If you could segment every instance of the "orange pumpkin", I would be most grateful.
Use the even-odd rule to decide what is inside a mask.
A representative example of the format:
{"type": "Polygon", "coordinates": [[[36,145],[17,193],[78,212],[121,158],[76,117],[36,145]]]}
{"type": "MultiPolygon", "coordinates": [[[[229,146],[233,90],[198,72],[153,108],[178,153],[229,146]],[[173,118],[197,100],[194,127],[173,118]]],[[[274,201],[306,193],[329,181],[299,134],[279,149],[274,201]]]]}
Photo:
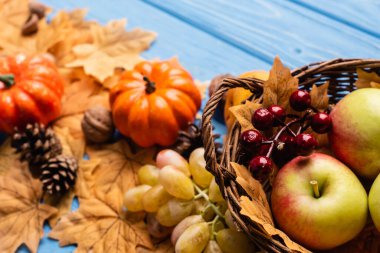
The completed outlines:
{"type": "Polygon", "coordinates": [[[198,110],[201,104],[201,95],[194,82],[190,74],[174,59],[165,61],[145,61],[136,65],[134,69],[123,73],[118,84],[111,90],[110,99],[114,123],[121,133],[130,138],[139,145],[143,147],[147,147],[157,144],[164,146],[170,145],[174,143],[178,135],[178,131],[187,127],[189,122],[193,121],[198,110]]]}
{"type": "Polygon", "coordinates": [[[12,133],[15,127],[23,128],[29,123],[37,122],[47,124],[60,115],[61,107],[61,99],[63,92],[63,82],[54,63],[43,56],[28,57],[20,54],[16,56],[0,57],[0,132],[12,133]]]}

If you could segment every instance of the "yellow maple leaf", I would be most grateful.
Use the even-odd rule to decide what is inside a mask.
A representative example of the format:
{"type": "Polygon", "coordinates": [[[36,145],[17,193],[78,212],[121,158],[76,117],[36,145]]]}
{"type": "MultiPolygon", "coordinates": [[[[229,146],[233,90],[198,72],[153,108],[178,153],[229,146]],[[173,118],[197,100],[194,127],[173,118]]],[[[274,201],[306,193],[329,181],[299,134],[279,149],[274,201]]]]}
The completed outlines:
{"type": "Polygon", "coordinates": [[[116,210],[105,201],[95,198],[89,199],[79,199],[80,205],[78,210],[63,217],[54,228],[49,235],[49,237],[59,240],[61,246],[72,244],[78,244],[77,252],[95,252],[136,253],[136,246],[142,246],[149,248],[153,248],[149,235],[146,230],[144,222],[140,219],[135,220],[124,216],[119,210],[116,210]]]}
{"type": "Polygon", "coordinates": [[[56,209],[48,205],[40,203],[42,195],[42,186],[40,181],[32,178],[28,170],[18,169],[14,168],[5,176],[0,176],[0,252],[16,252],[16,249],[24,242],[31,252],[36,252],[41,238],[43,237],[43,222],[56,213],[56,209]]]}
{"type": "Polygon", "coordinates": [[[122,193],[135,186],[138,180],[136,175],[137,171],[142,165],[149,164],[154,164],[153,157],[156,151],[154,148],[148,149],[141,149],[134,152],[129,144],[126,141],[122,140],[114,144],[95,147],[88,147],[87,152],[91,160],[100,158],[101,162],[97,168],[93,171],[94,179],[94,185],[93,189],[99,197],[107,194],[115,189],[120,189],[122,193]]]}
{"type": "Polygon", "coordinates": [[[310,93],[311,99],[311,105],[315,108],[319,110],[326,110],[329,104],[328,91],[329,83],[328,81],[322,85],[319,86],[313,85],[310,93]]]}
{"type": "Polygon", "coordinates": [[[247,100],[244,104],[233,106],[229,108],[229,110],[236,119],[240,125],[241,126],[241,130],[242,132],[246,130],[253,129],[254,129],[253,124],[252,126],[251,118],[255,110],[256,110],[262,107],[261,103],[253,102],[247,100]]]}
{"type": "Polygon", "coordinates": [[[91,78],[85,78],[78,81],[66,84],[64,94],[62,100],[62,113],[61,118],[72,115],[79,114],[84,112],[88,109],[95,105],[101,105],[107,108],[109,107],[109,93],[100,86],[91,78]]]}
{"type": "Polygon", "coordinates": [[[241,214],[248,217],[254,222],[259,225],[263,228],[267,235],[272,236],[279,236],[283,240],[285,245],[295,253],[312,253],[300,245],[292,241],[285,233],[280,230],[275,228],[272,222],[268,217],[262,208],[257,203],[255,200],[251,200],[245,196],[240,197],[241,214]]]}
{"type": "Polygon", "coordinates": [[[369,72],[365,71],[362,69],[358,68],[357,71],[358,76],[358,80],[355,83],[356,87],[359,88],[380,88],[380,76],[375,72],[369,72]]]}
{"type": "Polygon", "coordinates": [[[102,27],[97,25],[93,25],[90,27],[93,40],[93,43],[86,43],[77,45],[72,49],[77,58],[73,61],[66,64],[66,67],[83,67],[86,74],[93,76],[102,82],[108,77],[113,75],[115,68],[121,67],[126,69],[130,69],[142,59],[139,55],[142,51],[147,49],[156,36],[156,34],[152,32],[148,32],[140,29],[135,29],[131,31],[125,31],[126,19],[110,21],[106,26],[102,27]]]}
{"type": "Polygon", "coordinates": [[[274,104],[280,105],[287,109],[289,108],[289,98],[292,93],[298,89],[298,79],[293,77],[289,68],[284,67],[279,57],[275,57],[274,63],[270,72],[268,80],[264,82],[263,97],[263,107],[267,107],[274,104]]]}
{"type": "Polygon", "coordinates": [[[22,165],[18,158],[19,158],[19,155],[15,153],[15,148],[14,150],[11,146],[11,140],[9,137],[0,147],[0,175],[2,175],[15,168],[20,168],[22,165]]]}

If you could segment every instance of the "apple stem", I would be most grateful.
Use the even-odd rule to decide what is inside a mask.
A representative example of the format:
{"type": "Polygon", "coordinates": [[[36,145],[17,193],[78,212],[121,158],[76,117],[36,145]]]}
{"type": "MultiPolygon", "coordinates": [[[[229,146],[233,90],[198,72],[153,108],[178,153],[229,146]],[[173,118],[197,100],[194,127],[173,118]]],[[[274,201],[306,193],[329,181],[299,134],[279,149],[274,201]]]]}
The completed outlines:
{"type": "Polygon", "coordinates": [[[313,188],[314,194],[315,197],[318,198],[320,197],[319,187],[318,186],[318,182],[315,180],[311,180],[310,183],[311,184],[313,188]]]}

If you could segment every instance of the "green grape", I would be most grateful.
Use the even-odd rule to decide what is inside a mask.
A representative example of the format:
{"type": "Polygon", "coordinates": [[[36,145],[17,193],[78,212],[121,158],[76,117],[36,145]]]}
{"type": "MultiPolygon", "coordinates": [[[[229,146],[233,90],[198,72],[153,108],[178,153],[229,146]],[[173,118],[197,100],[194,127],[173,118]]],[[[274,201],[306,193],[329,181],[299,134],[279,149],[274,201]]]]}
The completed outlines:
{"type": "Polygon", "coordinates": [[[232,229],[236,231],[238,231],[238,228],[234,221],[234,220],[230,211],[228,209],[225,213],[225,221],[227,225],[230,229],[232,229]]]}
{"type": "Polygon", "coordinates": [[[167,149],[163,150],[161,150],[157,155],[156,159],[156,163],[159,168],[162,168],[168,165],[170,165],[174,167],[178,170],[182,172],[187,176],[189,177],[190,176],[189,165],[185,158],[180,155],[180,154],[173,150],[167,149]]]}
{"type": "Polygon", "coordinates": [[[176,243],[175,246],[175,252],[178,253],[201,253],[206,246],[210,238],[210,233],[208,224],[205,222],[200,223],[194,224],[187,228],[179,238],[176,243]]]}
{"type": "Polygon", "coordinates": [[[185,201],[177,199],[172,199],[158,209],[156,216],[157,220],[163,225],[169,227],[177,225],[179,222],[191,214],[193,210],[193,201],[185,201]]]}
{"type": "Polygon", "coordinates": [[[214,225],[214,232],[217,232],[226,228],[224,223],[223,223],[220,219],[216,221],[214,225]]]}
{"type": "Polygon", "coordinates": [[[158,239],[162,240],[168,237],[171,233],[173,229],[172,227],[166,227],[160,224],[155,217],[154,214],[148,214],[147,217],[147,230],[150,235],[155,238],[158,239]]]}
{"type": "Polygon", "coordinates": [[[220,191],[220,189],[215,180],[215,178],[213,178],[209,186],[209,199],[213,202],[220,202],[224,201],[224,199],[220,191]]]}
{"type": "Polygon", "coordinates": [[[255,252],[255,247],[251,241],[249,239],[243,232],[238,232],[232,229],[224,229],[217,232],[216,236],[216,240],[219,246],[224,253],[246,253],[255,252]]]}
{"type": "Polygon", "coordinates": [[[198,148],[193,151],[190,156],[189,161],[189,165],[190,171],[196,184],[204,188],[206,188],[209,186],[211,181],[213,177],[212,174],[205,169],[206,165],[206,163],[204,157],[204,152],[205,152],[204,148],[198,148]]]}
{"type": "Polygon", "coordinates": [[[140,184],[144,184],[153,186],[157,184],[158,184],[159,170],[156,166],[150,165],[143,165],[138,171],[138,173],[137,173],[140,184]]]}
{"type": "Polygon", "coordinates": [[[164,187],[167,192],[173,196],[180,199],[189,200],[193,199],[195,193],[193,183],[191,179],[187,177],[181,172],[177,170],[172,166],[169,165],[162,168],[159,173],[159,180],[160,184],[164,187]]]}
{"type": "Polygon", "coordinates": [[[197,199],[194,203],[194,209],[193,213],[197,215],[201,215],[205,221],[211,221],[215,216],[216,215],[214,210],[210,207],[212,206],[208,206],[208,202],[204,199],[203,198],[201,199],[197,199]]]}
{"type": "Polygon", "coordinates": [[[171,237],[171,241],[173,245],[175,245],[178,239],[187,228],[192,225],[195,224],[203,222],[205,222],[201,215],[191,215],[182,220],[181,222],[176,225],[172,233],[171,237]]]}
{"type": "Polygon", "coordinates": [[[204,251],[204,253],[223,253],[223,252],[220,248],[216,241],[214,240],[210,240],[206,247],[204,251]]]}
{"type": "Polygon", "coordinates": [[[136,187],[135,187],[128,190],[124,195],[124,205],[127,209],[129,211],[135,212],[142,211],[144,210],[142,202],[142,199],[145,193],[150,189],[151,189],[151,186],[147,185],[141,185],[136,187]]]}
{"type": "Polygon", "coordinates": [[[145,193],[142,199],[142,202],[144,210],[148,212],[157,212],[160,206],[161,206],[168,202],[172,197],[169,193],[167,193],[163,186],[159,184],[154,186],[145,193]]]}

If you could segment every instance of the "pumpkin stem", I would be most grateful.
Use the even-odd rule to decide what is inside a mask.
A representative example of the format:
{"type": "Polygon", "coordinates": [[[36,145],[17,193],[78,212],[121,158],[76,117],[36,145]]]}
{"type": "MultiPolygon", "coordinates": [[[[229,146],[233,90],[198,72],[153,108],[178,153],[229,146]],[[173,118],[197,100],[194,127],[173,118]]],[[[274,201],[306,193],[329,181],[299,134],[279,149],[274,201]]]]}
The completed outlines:
{"type": "Polygon", "coordinates": [[[13,74],[2,74],[4,75],[0,75],[0,82],[4,83],[4,84],[6,88],[10,88],[15,83],[14,76],[13,74]]]}
{"type": "Polygon", "coordinates": [[[146,88],[145,90],[147,94],[149,94],[153,93],[156,89],[155,83],[150,81],[147,77],[144,76],[143,79],[146,83],[146,88]]]}

